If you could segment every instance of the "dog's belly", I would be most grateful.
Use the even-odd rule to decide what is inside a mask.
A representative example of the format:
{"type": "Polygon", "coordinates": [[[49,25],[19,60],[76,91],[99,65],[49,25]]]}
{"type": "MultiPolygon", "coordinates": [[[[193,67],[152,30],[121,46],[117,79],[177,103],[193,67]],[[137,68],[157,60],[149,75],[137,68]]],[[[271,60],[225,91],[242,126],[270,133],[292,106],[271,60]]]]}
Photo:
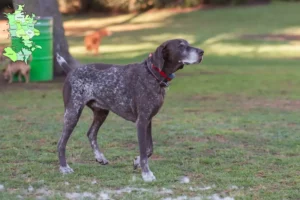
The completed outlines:
{"type": "Polygon", "coordinates": [[[135,122],[137,118],[136,109],[134,105],[133,99],[134,99],[129,88],[119,83],[116,84],[113,84],[113,86],[109,85],[104,85],[97,87],[95,88],[97,88],[93,95],[96,103],[94,104],[96,105],[102,109],[110,110],[111,111],[125,119],[131,121],[135,122]]]}
{"type": "Polygon", "coordinates": [[[104,97],[103,100],[98,98],[96,99],[98,100],[92,100],[88,103],[87,104],[90,108],[95,109],[102,109],[111,111],[116,114],[125,119],[129,121],[135,122],[137,118],[135,111],[131,102],[123,101],[118,101],[111,104],[113,102],[107,102],[104,97]]]}

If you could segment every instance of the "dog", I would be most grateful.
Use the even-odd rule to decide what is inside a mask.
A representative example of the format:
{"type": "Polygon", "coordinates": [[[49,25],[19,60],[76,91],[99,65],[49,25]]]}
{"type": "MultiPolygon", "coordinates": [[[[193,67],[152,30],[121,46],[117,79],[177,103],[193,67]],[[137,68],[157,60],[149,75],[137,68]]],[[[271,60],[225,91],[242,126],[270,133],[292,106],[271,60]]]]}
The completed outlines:
{"type": "Polygon", "coordinates": [[[5,80],[8,80],[9,83],[12,83],[14,74],[18,73],[18,81],[21,82],[22,82],[22,76],[24,76],[26,84],[27,83],[29,83],[30,75],[30,66],[23,61],[15,61],[17,62],[10,61],[7,66],[6,69],[3,70],[3,75],[5,80]]]}
{"type": "Polygon", "coordinates": [[[95,32],[86,36],[85,35],[84,42],[85,46],[88,51],[94,51],[95,56],[96,55],[99,54],[99,46],[103,37],[112,35],[112,33],[106,29],[102,29],[100,30],[95,32]]]}
{"type": "Polygon", "coordinates": [[[96,161],[103,165],[109,164],[107,159],[106,159],[97,142],[97,133],[110,111],[120,116],[125,119],[135,123],[137,128],[139,148],[140,153],[134,160],[134,169],[141,167],[143,181],[154,181],[156,178],[149,168],[148,161],[153,152],[152,131],[152,119],[158,112],[164,103],[165,89],[173,77],[174,79],[174,73],[182,68],[186,65],[200,63],[203,58],[204,50],[193,47],[185,40],[181,39],[174,39],[166,41],[162,44],[142,62],[125,65],[102,64],[102,63],[89,64],[74,68],[67,63],[65,59],[58,54],[56,56],[57,61],[67,74],[63,89],[63,97],[65,110],[64,117],[64,125],[61,138],[58,143],[58,154],[60,165],[60,172],[64,174],[73,172],[66,161],[65,151],[67,142],[78,120],[85,105],[93,111],[94,119],[87,133],[96,161]]]}
{"type": "Polygon", "coordinates": [[[4,51],[4,47],[1,47],[0,45],[0,61],[1,63],[6,60],[7,57],[3,55],[4,51]]]}

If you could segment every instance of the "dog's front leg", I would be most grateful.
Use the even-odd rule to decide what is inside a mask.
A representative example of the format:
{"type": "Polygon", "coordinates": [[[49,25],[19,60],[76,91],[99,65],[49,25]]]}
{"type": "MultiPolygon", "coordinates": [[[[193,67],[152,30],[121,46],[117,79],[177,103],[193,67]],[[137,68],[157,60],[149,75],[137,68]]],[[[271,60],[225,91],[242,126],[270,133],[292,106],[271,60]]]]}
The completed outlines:
{"type": "Polygon", "coordinates": [[[27,83],[29,83],[30,77],[30,72],[29,71],[24,75],[25,77],[26,84],[27,83]]]}
{"type": "Polygon", "coordinates": [[[9,83],[12,83],[13,81],[13,74],[11,72],[9,79],[9,83]]]}
{"type": "MultiPolygon", "coordinates": [[[[150,121],[147,128],[146,138],[147,142],[147,157],[150,158],[153,152],[153,148],[152,133],[152,122],[150,121]]],[[[133,162],[133,166],[134,170],[135,170],[141,167],[140,164],[140,156],[139,156],[135,157],[135,158],[133,162]]]]}
{"type": "Polygon", "coordinates": [[[156,179],[152,172],[151,171],[148,164],[147,146],[147,129],[150,123],[150,120],[139,118],[137,124],[137,129],[139,145],[140,153],[140,164],[142,172],[142,177],[144,181],[149,182],[150,182],[156,179]]]}

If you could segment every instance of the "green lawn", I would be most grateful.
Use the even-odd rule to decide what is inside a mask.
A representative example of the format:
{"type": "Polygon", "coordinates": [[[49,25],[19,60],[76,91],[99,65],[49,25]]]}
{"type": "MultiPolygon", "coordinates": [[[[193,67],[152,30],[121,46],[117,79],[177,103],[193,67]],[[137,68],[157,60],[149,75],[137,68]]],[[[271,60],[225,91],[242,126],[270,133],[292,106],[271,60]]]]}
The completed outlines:
{"type": "Polygon", "coordinates": [[[76,173],[65,176],[59,175],[56,146],[62,130],[63,106],[61,91],[62,82],[23,85],[17,84],[0,86],[0,199],[98,199],[187,199],[263,199],[300,199],[300,70],[299,66],[300,56],[299,40],[288,37],[292,35],[300,35],[300,3],[279,4],[264,6],[240,7],[197,11],[193,12],[173,14],[167,11],[148,13],[137,16],[128,15],[106,18],[88,17],[65,18],[65,24],[70,26],[74,24],[80,28],[108,25],[115,33],[110,37],[103,40],[100,57],[87,55],[82,46],[82,35],[72,35],[68,37],[71,52],[83,63],[94,62],[121,63],[140,62],[164,40],[179,37],[186,38],[191,44],[205,49],[205,57],[202,65],[188,66],[179,72],[168,89],[165,103],[162,110],[153,120],[154,153],[149,165],[158,180],[152,183],[143,183],[139,171],[133,171],[132,162],[138,151],[136,132],[134,125],[111,113],[100,131],[98,140],[110,164],[106,166],[101,166],[95,162],[86,134],[92,120],[91,111],[86,108],[67,146],[67,160],[76,173]],[[188,177],[188,183],[181,183],[180,178],[184,176],[188,177]],[[88,18],[90,25],[84,22],[88,18]]]}

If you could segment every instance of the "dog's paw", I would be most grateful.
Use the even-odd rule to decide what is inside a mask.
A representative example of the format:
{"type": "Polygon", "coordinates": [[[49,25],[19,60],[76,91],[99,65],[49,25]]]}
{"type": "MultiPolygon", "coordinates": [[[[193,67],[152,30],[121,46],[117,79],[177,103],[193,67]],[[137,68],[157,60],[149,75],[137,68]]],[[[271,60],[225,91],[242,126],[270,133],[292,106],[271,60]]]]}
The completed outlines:
{"type": "Polygon", "coordinates": [[[142,172],[142,177],[145,182],[151,182],[155,180],[156,180],[156,178],[151,171],[147,172],[142,172]]]}
{"type": "Polygon", "coordinates": [[[99,152],[96,151],[95,153],[95,157],[96,161],[102,165],[106,165],[110,163],[109,162],[105,157],[103,153],[99,152]]]}
{"type": "Polygon", "coordinates": [[[97,159],[96,157],[96,161],[102,165],[106,165],[109,164],[109,161],[105,159],[97,159]]]}
{"type": "Polygon", "coordinates": [[[135,159],[133,161],[133,169],[136,170],[141,167],[140,164],[140,156],[139,156],[135,157],[135,159]]]}
{"type": "Polygon", "coordinates": [[[69,167],[69,165],[64,166],[66,167],[60,166],[60,168],[59,169],[62,174],[69,174],[74,172],[74,170],[73,169],[69,167]]]}

